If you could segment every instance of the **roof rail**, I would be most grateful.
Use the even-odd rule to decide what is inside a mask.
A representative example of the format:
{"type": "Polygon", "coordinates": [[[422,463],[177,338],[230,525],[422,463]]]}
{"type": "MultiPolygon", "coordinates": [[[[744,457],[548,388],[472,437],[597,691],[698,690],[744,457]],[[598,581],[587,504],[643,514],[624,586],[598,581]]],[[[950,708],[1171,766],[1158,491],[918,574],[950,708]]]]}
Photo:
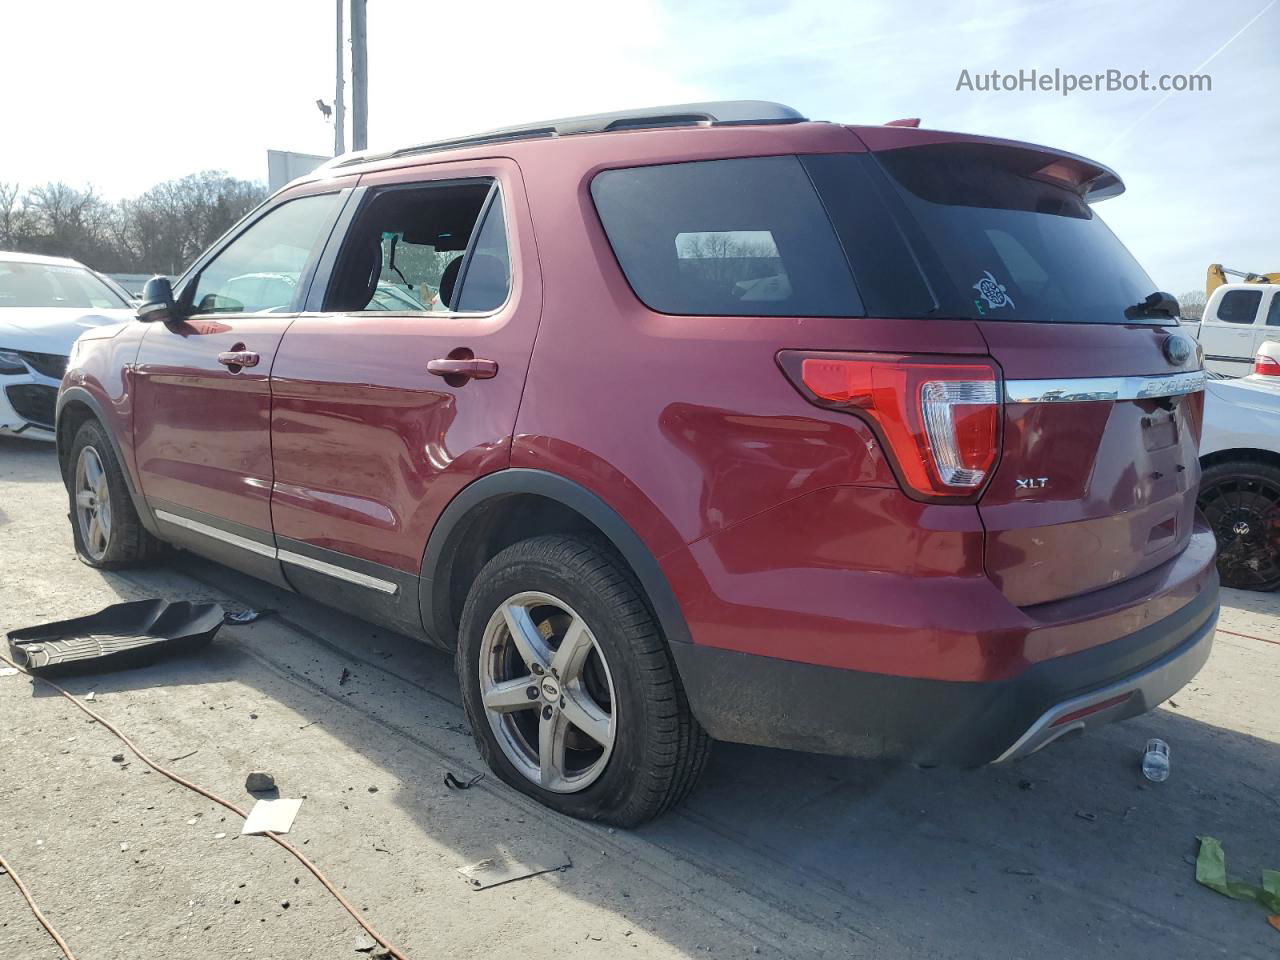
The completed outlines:
{"type": "Polygon", "coordinates": [[[323,165],[324,170],[364,162],[445,150],[459,147],[623,130],[698,125],[785,124],[803,122],[808,119],[791,107],[768,101],[740,100],[669,105],[559,119],[499,128],[468,136],[419,144],[374,154],[366,151],[356,156],[344,155],[323,165]]]}

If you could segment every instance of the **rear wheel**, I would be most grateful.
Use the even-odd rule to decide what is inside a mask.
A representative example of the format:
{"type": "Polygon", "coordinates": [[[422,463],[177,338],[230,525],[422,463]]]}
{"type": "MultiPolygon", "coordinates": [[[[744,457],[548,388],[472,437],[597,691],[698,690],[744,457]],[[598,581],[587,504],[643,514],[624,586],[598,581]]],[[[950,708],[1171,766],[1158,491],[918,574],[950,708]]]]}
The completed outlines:
{"type": "Polygon", "coordinates": [[[545,536],[517,543],[491,560],[477,577],[463,612],[456,662],[466,709],[481,755],[502,780],[555,810],[577,817],[632,827],[662,813],[689,793],[708,756],[710,740],[691,715],[667,647],[630,573],[603,544],[568,536],[545,536]]]}
{"type": "Polygon", "coordinates": [[[143,527],[131,499],[121,467],[101,425],[96,420],[88,420],[78,430],[71,448],[68,481],[69,504],[76,552],[80,559],[90,566],[106,569],[130,566],[149,560],[158,550],[160,544],[143,527]]]}
{"type": "Polygon", "coordinates": [[[1214,464],[1203,471],[1198,504],[1214,531],[1218,544],[1218,568],[1224,586],[1261,591],[1280,589],[1280,468],[1264,462],[1241,460],[1214,464]]]}

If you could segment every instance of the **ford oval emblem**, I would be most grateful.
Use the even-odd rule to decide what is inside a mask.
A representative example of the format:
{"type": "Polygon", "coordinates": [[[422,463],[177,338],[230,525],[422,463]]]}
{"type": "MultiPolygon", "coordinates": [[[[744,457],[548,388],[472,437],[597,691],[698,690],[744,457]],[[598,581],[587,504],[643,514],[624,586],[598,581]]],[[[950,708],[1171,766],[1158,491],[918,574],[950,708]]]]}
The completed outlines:
{"type": "Polygon", "coordinates": [[[1175,366],[1180,366],[1187,362],[1193,352],[1193,345],[1189,338],[1180,334],[1174,334],[1165,338],[1163,342],[1163,351],[1168,361],[1175,366]]]}

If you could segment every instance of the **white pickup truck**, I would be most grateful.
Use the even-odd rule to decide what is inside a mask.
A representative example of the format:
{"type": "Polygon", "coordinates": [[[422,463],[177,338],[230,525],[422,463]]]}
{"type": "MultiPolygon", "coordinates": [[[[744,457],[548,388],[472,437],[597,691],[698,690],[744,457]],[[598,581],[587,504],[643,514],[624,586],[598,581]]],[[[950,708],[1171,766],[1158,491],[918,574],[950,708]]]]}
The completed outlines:
{"type": "Polygon", "coordinates": [[[1182,321],[1182,326],[1203,346],[1206,369],[1233,377],[1245,376],[1250,372],[1255,355],[1263,342],[1269,340],[1280,340],[1280,285],[1268,284],[1228,283],[1217,287],[1209,297],[1201,321],[1182,321]]]}
{"type": "Polygon", "coordinates": [[[1207,382],[1200,458],[1203,469],[1198,503],[1218,539],[1218,565],[1223,585],[1254,590],[1273,590],[1280,587],[1280,344],[1270,343],[1261,349],[1254,373],[1239,379],[1211,379],[1207,382]]]}

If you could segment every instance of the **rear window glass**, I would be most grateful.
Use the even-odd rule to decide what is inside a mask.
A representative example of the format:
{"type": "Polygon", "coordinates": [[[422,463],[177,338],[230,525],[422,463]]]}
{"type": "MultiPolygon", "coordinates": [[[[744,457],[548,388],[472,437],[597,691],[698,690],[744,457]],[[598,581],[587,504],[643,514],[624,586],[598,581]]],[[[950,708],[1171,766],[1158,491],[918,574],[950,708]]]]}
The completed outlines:
{"type": "Polygon", "coordinates": [[[864,313],[848,263],[815,190],[797,157],[764,157],[695,162],[605,171],[594,178],[591,191],[612,248],[634,292],[651,309],[670,314],[732,316],[856,316],[864,313]]]}
{"type": "Polygon", "coordinates": [[[1063,323],[1172,323],[1171,317],[1141,315],[1133,308],[1157,289],[1147,274],[1076,190],[1048,180],[1048,160],[1038,151],[989,144],[949,143],[885,151],[874,154],[897,196],[905,230],[938,298],[942,314],[964,318],[1063,323]]]}
{"type": "Polygon", "coordinates": [[[1239,290],[1230,290],[1225,293],[1218,307],[1217,315],[1220,320],[1228,323],[1245,324],[1250,324],[1254,323],[1261,300],[1261,291],[1239,290]]]}

